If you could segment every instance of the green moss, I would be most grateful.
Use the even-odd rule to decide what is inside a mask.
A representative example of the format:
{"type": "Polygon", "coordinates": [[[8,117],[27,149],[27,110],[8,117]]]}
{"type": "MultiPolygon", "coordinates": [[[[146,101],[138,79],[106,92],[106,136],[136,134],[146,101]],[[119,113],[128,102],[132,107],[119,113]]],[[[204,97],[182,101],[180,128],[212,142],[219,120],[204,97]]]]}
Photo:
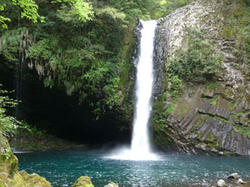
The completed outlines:
{"type": "Polygon", "coordinates": [[[192,130],[197,132],[198,127],[202,124],[203,124],[204,120],[205,122],[206,117],[201,115],[197,121],[196,121],[194,126],[193,126],[192,130]]]}
{"type": "Polygon", "coordinates": [[[231,100],[229,103],[229,109],[232,110],[233,110],[238,106],[236,101],[235,100],[231,100]]]}
{"type": "Polygon", "coordinates": [[[154,134],[153,139],[154,145],[156,145],[158,147],[165,149],[170,146],[174,143],[170,136],[171,134],[168,130],[166,126],[167,125],[154,125],[154,134]]]}
{"type": "Polygon", "coordinates": [[[133,63],[131,63],[133,51],[136,43],[136,39],[134,34],[134,30],[136,26],[135,23],[136,25],[135,21],[133,21],[126,30],[124,40],[124,45],[122,49],[119,54],[120,64],[121,64],[120,71],[120,79],[119,86],[122,91],[124,98],[127,97],[127,92],[126,88],[129,87],[133,86],[133,82],[130,79],[131,74],[133,66],[133,63]]]}
{"type": "Polygon", "coordinates": [[[206,140],[209,144],[210,145],[213,147],[216,147],[214,146],[219,147],[215,145],[217,145],[217,142],[216,144],[218,137],[217,139],[216,135],[211,132],[207,135],[205,142],[206,140]]]}
{"type": "Polygon", "coordinates": [[[20,172],[20,173],[23,178],[28,186],[36,186],[47,187],[51,187],[51,185],[45,178],[38,176],[40,175],[34,174],[29,174],[25,171],[23,170],[21,171],[20,172]]]}
{"type": "Polygon", "coordinates": [[[212,91],[220,87],[221,87],[221,83],[217,81],[213,81],[215,82],[210,82],[206,83],[205,89],[208,91],[212,91]]]}
{"type": "Polygon", "coordinates": [[[0,178],[0,187],[5,187],[4,183],[0,178]]]}
{"type": "Polygon", "coordinates": [[[90,177],[86,176],[82,176],[78,178],[76,182],[71,186],[73,187],[94,187],[94,186],[91,181],[90,177]]]}
{"type": "Polygon", "coordinates": [[[178,99],[177,100],[177,101],[171,104],[173,105],[171,110],[169,109],[171,113],[169,114],[173,114],[177,116],[177,117],[181,117],[185,115],[191,108],[193,103],[189,100],[183,97],[182,97],[178,99]],[[172,109],[172,113],[171,111],[172,109]]]}
{"type": "Polygon", "coordinates": [[[167,118],[161,113],[154,113],[153,116],[153,122],[152,120],[153,126],[153,139],[154,145],[163,149],[164,149],[173,144],[173,141],[170,136],[172,134],[166,126],[167,126],[166,120],[167,118]]]}
{"type": "Polygon", "coordinates": [[[249,125],[248,127],[240,125],[234,125],[233,128],[235,131],[240,133],[250,138],[250,129],[249,125]]]}
{"type": "Polygon", "coordinates": [[[215,105],[213,106],[217,105],[218,101],[220,96],[217,95],[215,96],[210,99],[209,100],[211,105],[215,105]]]}
{"type": "Polygon", "coordinates": [[[214,116],[209,114],[200,114],[201,116],[213,118],[215,120],[219,121],[221,123],[227,124],[231,124],[233,123],[229,120],[227,120],[223,118],[218,116],[214,116]]]}
{"type": "Polygon", "coordinates": [[[163,114],[166,115],[171,114],[175,111],[176,107],[176,103],[170,103],[167,108],[163,114]]]}

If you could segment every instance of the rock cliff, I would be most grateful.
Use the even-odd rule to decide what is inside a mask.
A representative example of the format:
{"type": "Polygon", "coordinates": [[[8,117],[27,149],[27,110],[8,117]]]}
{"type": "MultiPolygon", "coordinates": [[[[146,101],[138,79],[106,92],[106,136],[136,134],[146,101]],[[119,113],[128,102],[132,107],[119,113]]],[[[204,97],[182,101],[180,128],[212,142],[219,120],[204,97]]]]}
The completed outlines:
{"type": "Polygon", "coordinates": [[[177,145],[178,148],[187,152],[197,152],[202,151],[219,154],[227,154],[250,155],[250,124],[249,120],[250,114],[250,100],[249,63],[243,58],[235,54],[237,41],[233,39],[227,39],[220,33],[223,30],[225,17],[219,11],[224,5],[215,1],[206,2],[198,1],[175,11],[166,17],[159,20],[158,23],[155,46],[155,91],[154,95],[155,105],[153,115],[154,140],[156,145],[164,150],[171,144],[177,145]],[[216,53],[222,57],[221,69],[213,79],[199,82],[183,80],[184,90],[182,94],[171,98],[167,93],[172,91],[167,88],[169,83],[166,78],[167,74],[165,68],[167,63],[171,58],[175,57],[179,50],[185,51],[188,47],[185,39],[188,29],[201,30],[206,32],[205,37],[212,42],[216,53]]]}

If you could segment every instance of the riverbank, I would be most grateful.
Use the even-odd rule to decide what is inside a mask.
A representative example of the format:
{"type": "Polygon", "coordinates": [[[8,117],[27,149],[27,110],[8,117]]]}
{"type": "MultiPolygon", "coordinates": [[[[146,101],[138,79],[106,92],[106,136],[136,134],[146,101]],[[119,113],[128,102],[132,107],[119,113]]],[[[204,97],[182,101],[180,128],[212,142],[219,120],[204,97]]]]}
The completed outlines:
{"type": "Polygon", "coordinates": [[[84,149],[89,147],[89,146],[85,144],[81,144],[73,141],[65,140],[49,134],[42,131],[32,131],[28,129],[24,128],[18,128],[14,136],[9,139],[9,142],[12,149],[15,154],[15,152],[30,151],[44,151],[61,150],[78,149],[76,148],[84,149]]]}

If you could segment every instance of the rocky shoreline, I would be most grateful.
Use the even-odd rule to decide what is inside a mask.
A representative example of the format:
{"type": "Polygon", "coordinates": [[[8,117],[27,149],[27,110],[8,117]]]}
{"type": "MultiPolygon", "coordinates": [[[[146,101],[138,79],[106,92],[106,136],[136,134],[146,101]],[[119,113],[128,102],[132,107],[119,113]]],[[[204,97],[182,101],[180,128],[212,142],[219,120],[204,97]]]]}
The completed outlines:
{"type": "Polygon", "coordinates": [[[81,148],[82,149],[89,147],[89,146],[85,144],[81,144],[71,141],[65,140],[49,134],[36,132],[36,133],[30,131],[24,128],[19,128],[13,137],[9,138],[10,148],[11,146],[13,153],[17,152],[22,151],[20,152],[33,151],[42,151],[59,150],[57,151],[65,150],[81,148]]]}

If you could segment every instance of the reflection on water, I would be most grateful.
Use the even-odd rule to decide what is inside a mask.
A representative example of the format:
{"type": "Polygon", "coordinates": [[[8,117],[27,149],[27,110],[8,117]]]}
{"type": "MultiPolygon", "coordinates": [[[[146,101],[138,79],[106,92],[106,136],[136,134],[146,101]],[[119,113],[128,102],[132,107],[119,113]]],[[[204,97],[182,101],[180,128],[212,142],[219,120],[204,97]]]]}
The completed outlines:
{"type": "Polygon", "coordinates": [[[104,153],[76,151],[70,151],[66,152],[29,153],[17,155],[20,161],[20,169],[24,169],[30,173],[35,172],[46,178],[52,183],[54,187],[71,186],[76,179],[80,176],[90,176],[94,185],[98,187],[103,186],[111,181],[118,183],[121,187],[140,186],[154,186],[158,187],[178,185],[191,184],[205,184],[219,178],[224,178],[229,174],[233,172],[238,172],[243,178],[250,177],[250,158],[242,157],[222,157],[200,156],[195,156],[176,154],[161,155],[162,160],[158,161],[135,161],[115,160],[106,158],[104,153]]]}

